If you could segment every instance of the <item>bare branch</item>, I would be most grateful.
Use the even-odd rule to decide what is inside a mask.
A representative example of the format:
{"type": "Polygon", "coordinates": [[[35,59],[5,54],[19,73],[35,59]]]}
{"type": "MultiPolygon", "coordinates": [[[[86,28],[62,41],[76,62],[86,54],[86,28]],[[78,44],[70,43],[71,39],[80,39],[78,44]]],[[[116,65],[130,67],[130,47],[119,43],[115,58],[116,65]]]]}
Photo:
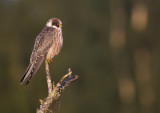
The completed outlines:
{"type": "Polygon", "coordinates": [[[70,68],[69,69],[67,74],[62,77],[56,85],[55,87],[54,83],[53,81],[53,85],[51,81],[51,76],[50,76],[48,63],[49,62],[45,61],[46,69],[46,75],[48,87],[48,97],[46,99],[42,100],[40,100],[41,105],[40,106],[40,107],[37,111],[37,113],[43,113],[47,112],[50,105],[53,101],[59,98],[62,92],[65,88],[66,87],[69,85],[70,85],[70,83],[76,80],[79,76],[77,75],[72,76],[72,74],[71,76],[72,72],[70,68]]]}
{"type": "Polygon", "coordinates": [[[45,64],[46,76],[48,87],[48,94],[51,94],[52,90],[51,76],[50,75],[48,62],[49,61],[45,60],[45,64]]]}

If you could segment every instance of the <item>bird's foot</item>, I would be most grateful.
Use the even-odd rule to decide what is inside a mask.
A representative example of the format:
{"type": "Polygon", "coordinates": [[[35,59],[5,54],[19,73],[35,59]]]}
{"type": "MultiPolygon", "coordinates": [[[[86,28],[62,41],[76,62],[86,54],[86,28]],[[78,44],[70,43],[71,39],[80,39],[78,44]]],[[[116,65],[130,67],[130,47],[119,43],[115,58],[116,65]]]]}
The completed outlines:
{"type": "Polygon", "coordinates": [[[50,59],[52,60],[47,60],[48,63],[50,63],[54,60],[50,59]]]}

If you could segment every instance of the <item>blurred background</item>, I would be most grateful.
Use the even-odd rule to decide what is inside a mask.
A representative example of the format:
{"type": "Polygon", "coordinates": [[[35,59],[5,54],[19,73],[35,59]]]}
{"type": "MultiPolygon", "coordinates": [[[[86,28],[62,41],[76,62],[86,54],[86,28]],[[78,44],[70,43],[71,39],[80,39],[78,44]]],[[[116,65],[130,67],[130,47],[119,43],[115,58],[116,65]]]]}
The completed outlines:
{"type": "Polygon", "coordinates": [[[72,69],[73,73],[79,75],[80,77],[62,93],[61,98],[51,105],[50,109],[56,113],[160,113],[160,107],[160,40],[160,1],[138,0],[54,0],[40,0],[36,1],[26,0],[1,0],[0,3],[0,101],[0,112],[5,113],[35,113],[36,109],[39,108],[39,99],[44,99],[47,95],[47,88],[44,64],[33,78],[28,86],[20,85],[19,82],[25,71],[29,63],[30,57],[36,36],[41,32],[41,31],[49,18],[56,17],[62,20],[63,24],[63,30],[64,44],[60,53],[53,61],[50,65],[52,79],[56,82],[65,74],[66,74],[69,67],[72,69]]]}

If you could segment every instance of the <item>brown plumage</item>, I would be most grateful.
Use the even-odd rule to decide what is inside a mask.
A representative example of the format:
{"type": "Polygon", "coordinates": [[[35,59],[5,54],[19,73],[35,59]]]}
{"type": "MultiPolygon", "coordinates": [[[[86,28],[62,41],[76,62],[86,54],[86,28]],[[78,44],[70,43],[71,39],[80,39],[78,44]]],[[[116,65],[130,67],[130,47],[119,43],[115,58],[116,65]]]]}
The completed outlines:
{"type": "Polygon", "coordinates": [[[22,78],[20,82],[21,84],[26,80],[24,79],[28,78],[26,85],[29,83],[31,79],[35,74],[38,70],[41,65],[45,59],[50,63],[53,58],[53,57],[59,53],[61,48],[63,44],[62,29],[62,23],[59,19],[55,18],[50,18],[52,19],[49,19],[46,25],[42,31],[36,38],[36,39],[32,53],[30,58],[30,62],[28,67],[22,78]]]}

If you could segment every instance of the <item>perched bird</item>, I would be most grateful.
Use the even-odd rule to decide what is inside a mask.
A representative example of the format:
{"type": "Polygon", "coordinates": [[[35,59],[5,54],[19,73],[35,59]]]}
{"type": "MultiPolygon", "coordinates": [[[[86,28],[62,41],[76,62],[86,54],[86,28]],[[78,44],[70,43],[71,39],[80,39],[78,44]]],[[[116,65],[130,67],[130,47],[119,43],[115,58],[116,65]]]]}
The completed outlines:
{"type": "Polygon", "coordinates": [[[48,20],[45,27],[44,28],[39,34],[36,38],[33,50],[30,58],[30,62],[29,65],[20,82],[21,84],[26,80],[24,79],[28,78],[26,85],[30,82],[31,79],[35,74],[38,70],[44,60],[46,60],[50,63],[54,56],[58,54],[60,51],[63,44],[62,29],[62,22],[57,18],[52,18],[48,20]]]}

